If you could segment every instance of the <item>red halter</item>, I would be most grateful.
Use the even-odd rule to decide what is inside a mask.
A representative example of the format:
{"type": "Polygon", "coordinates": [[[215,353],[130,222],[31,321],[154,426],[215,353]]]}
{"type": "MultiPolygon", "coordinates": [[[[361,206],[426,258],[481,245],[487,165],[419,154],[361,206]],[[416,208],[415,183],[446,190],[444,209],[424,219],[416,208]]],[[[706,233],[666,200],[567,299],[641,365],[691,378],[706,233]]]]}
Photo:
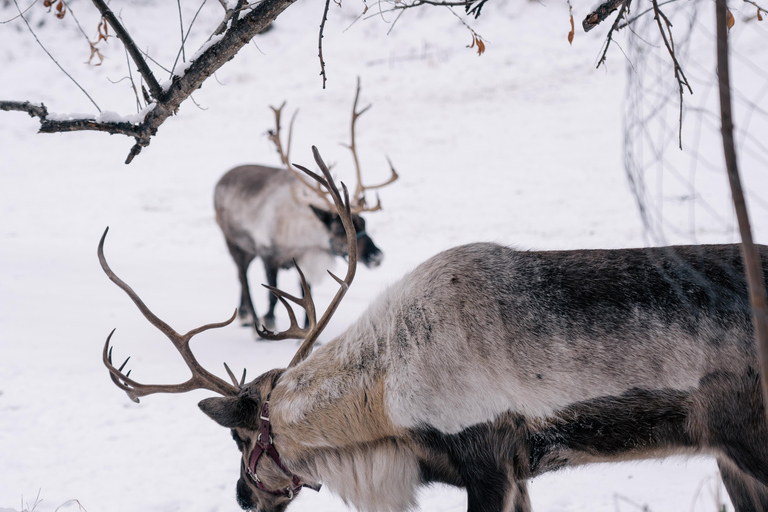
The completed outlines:
{"type": "Polygon", "coordinates": [[[258,488],[268,493],[278,496],[283,496],[291,499],[296,496],[304,485],[299,477],[288,470],[282,462],[278,453],[273,444],[272,436],[270,434],[269,401],[265,401],[260,416],[260,432],[258,435],[256,445],[251,453],[246,473],[250,475],[254,480],[258,488]],[[256,474],[256,467],[259,459],[265,452],[275,463],[282,472],[291,478],[291,485],[281,490],[273,490],[266,488],[256,474]]]}

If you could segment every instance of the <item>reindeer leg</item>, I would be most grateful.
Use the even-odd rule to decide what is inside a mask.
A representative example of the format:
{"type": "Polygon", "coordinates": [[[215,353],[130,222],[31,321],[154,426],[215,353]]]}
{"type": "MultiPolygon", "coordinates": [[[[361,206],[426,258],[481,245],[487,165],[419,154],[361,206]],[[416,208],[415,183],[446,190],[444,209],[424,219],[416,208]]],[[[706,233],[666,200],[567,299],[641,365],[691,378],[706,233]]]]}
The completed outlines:
{"type": "Polygon", "coordinates": [[[507,497],[517,492],[516,482],[511,482],[504,472],[494,468],[487,468],[482,462],[474,466],[470,463],[460,470],[467,489],[468,499],[468,512],[511,512],[524,511],[524,508],[518,509],[514,495],[510,501],[507,497]]]}
{"type": "MultiPolygon", "coordinates": [[[[730,461],[741,472],[754,479],[763,486],[768,486],[768,429],[758,373],[750,368],[746,375],[721,373],[702,378],[701,393],[706,401],[704,419],[711,445],[730,461]]],[[[737,477],[728,476],[733,482],[737,477]]]]}
{"type": "Polygon", "coordinates": [[[768,510],[768,487],[762,484],[752,477],[740,470],[733,461],[725,457],[718,457],[717,460],[723,482],[736,512],[763,512],[768,510]]]}
{"type": "Polygon", "coordinates": [[[232,257],[238,269],[238,275],[241,286],[241,297],[239,311],[239,316],[241,321],[241,325],[246,326],[255,325],[254,321],[257,317],[250,294],[247,273],[248,268],[255,256],[246,252],[227,240],[227,246],[232,257]]]}
{"type": "MultiPolygon", "coordinates": [[[[269,308],[263,320],[266,328],[272,332],[275,328],[275,321],[274,312],[278,299],[273,293],[269,293],[269,308]]],[[[264,264],[267,281],[267,284],[273,287],[277,288],[277,276],[279,268],[277,264],[271,259],[264,259],[264,264]]]]}

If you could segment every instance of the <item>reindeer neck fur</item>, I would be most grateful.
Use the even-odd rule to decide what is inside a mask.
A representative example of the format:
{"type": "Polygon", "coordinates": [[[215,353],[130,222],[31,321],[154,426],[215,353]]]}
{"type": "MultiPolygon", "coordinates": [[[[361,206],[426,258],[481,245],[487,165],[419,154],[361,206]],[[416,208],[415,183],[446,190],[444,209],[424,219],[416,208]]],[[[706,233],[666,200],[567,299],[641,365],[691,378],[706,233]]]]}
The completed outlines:
{"type": "Polygon", "coordinates": [[[321,482],[347,502],[360,510],[401,512],[412,508],[416,505],[415,493],[420,480],[419,466],[415,455],[402,440],[405,432],[390,421],[385,402],[385,374],[370,353],[370,346],[360,340],[371,339],[364,324],[358,324],[336,339],[321,347],[306,360],[283,374],[272,392],[270,405],[276,445],[290,469],[307,480],[321,482]]]}

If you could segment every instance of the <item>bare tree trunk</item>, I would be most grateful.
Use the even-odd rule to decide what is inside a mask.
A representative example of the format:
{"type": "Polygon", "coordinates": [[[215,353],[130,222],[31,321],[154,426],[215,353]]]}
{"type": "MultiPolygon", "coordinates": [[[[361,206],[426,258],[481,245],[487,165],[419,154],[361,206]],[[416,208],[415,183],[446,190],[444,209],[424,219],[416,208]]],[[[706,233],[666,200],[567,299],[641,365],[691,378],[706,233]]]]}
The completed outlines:
{"type": "Polygon", "coordinates": [[[753,315],[753,320],[760,363],[760,368],[764,402],[768,416],[768,305],[760,255],[753,241],[749,219],[738,169],[733,136],[733,124],[732,117],[729,69],[727,14],[726,0],[716,0],[717,56],[723,145],[727,169],[742,242],[742,248],[753,315]]]}

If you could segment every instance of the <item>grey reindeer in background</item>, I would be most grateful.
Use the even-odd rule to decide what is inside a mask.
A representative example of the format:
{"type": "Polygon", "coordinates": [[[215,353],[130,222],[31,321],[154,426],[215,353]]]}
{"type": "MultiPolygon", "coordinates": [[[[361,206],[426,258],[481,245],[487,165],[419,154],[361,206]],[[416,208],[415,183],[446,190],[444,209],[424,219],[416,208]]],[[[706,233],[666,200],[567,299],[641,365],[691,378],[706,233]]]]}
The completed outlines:
{"type": "MultiPolygon", "coordinates": [[[[113,365],[109,337],[102,356],[114,383],[134,399],[157,392],[183,392],[204,387],[223,396],[203,399],[198,405],[208,416],[229,430],[241,453],[237,500],[245,510],[282,512],[305,486],[318,490],[320,483],[363,512],[403,512],[416,508],[418,487],[437,481],[467,489],[469,512],[530,512],[526,480],[546,472],[587,463],[659,458],[677,454],[715,456],[736,512],[768,511],[768,430],[741,252],[738,245],[683,246],[617,250],[519,251],[492,243],[476,243],[449,249],[430,258],[383,292],[354,324],[312,353],[313,345],[353,281],[357,259],[355,230],[347,196],[343,201],[317,151],[313,150],[324,177],[313,176],[331,192],[350,245],[347,272],[330,306],[318,321],[308,286],[303,299],[274,290],[288,308],[288,300],[303,306],[311,321],[302,330],[291,312],[291,328],[279,334],[263,332],[268,339],[304,339],[289,367],[270,370],[248,383],[227,369],[232,385],[200,367],[188,346],[194,334],[229,323],[209,324],[181,336],[151,313],[133,291],[108,268],[100,242],[99,257],[106,274],[130,296],[148,320],[164,332],[180,352],[194,377],[180,385],[141,385],[113,365]]],[[[764,268],[768,276],[768,247],[760,247],[764,268]]]]}
{"type": "MultiPolygon", "coordinates": [[[[264,317],[259,320],[250,293],[247,273],[250,263],[259,256],[264,264],[268,286],[276,287],[278,270],[292,268],[296,261],[304,272],[308,286],[319,282],[333,265],[336,257],[346,258],[348,253],[346,235],[339,215],[324,188],[309,181],[291,165],[289,153],[294,116],[290,124],[287,144],[284,149],[280,136],[283,104],[280,108],[271,107],[275,114],[276,128],[268,134],[278,150],[284,169],[255,165],[245,165],[230,169],[215,186],[214,201],[217,222],[223,232],[228,249],[237,267],[241,290],[239,314],[243,324],[258,327],[260,320],[267,329],[275,329],[274,312],[278,298],[273,294],[269,293],[269,307],[264,317]]],[[[361,85],[358,81],[352,113],[350,149],[352,153],[357,179],[351,209],[357,235],[356,245],[359,259],[365,266],[373,268],[380,265],[384,255],[367,232],[365,220],[359,214],[381,210],[381,201],[371,206],[366,201],[366,191],[379,189],[395,181],[399,177],[390,162],[391,177],[383,183],[369,186],[363,185],[359,160],[356,150],[355,129],[357,120],[371,105],[357,111],[361,85]]]]}

